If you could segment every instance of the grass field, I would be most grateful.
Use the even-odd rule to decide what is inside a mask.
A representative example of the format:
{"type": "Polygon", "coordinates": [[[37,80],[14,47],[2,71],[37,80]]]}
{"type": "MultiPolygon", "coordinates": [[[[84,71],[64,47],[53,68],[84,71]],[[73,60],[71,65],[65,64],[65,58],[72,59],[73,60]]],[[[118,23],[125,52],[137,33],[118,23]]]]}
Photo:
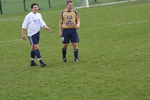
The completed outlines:
{"type": "Polygon", "coordinates": [[[0,100],[150,100],[150,30],[150,3],[148,0],[144,0],[140,2],[128,3],[124,4],[107,6],[91,8],[87,9],[79,9],[78,11],[81,17],[81,29],[78,30],[80,38],[79,49],[79,57],[80,63],[73,63],[73,53],[71,45],[69,46],[67,55],[69,62],[67,63],[63,63],[61,57],[61,45],[60,38],[58,34],[58,25],[59,15],[60,9],[55,9],[45,10],[41,11],[43,17],[47,23],[52,29],[52,33],[47,33],[47,31],[41,30],[41,41],[40,39],[41,52],[43,59],[47,64],[47,67],[43,68],[39,67],[29,67],[30,57],[29,55],[30,51],[29,40],[25,41],[21,40],[21,27],[24,16],[28,13],[20,13],[8,15],[4,15],[0,16],[0,86],[0,100]]]}

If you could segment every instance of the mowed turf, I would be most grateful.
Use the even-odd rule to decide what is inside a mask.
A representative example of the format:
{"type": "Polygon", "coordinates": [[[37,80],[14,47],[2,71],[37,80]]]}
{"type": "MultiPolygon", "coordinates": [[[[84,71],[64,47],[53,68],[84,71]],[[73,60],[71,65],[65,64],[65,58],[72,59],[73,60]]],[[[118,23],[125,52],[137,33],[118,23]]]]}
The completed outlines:
{"type": "Polygon", "coordinates": [[[63,63],[61,57],[61,46],[62,48],[61,40],[58,34],[58,25],[60,9],[54,9],[43,11],[41,11],[43,18],[52,29],[51,33],[46,32],[42,28],[41,33],[40,48],[43,60],[47,63],[47,67],[43,68],[39,66],[35,67],[29,67],[30,61],[30,49],[29,40],[25,41],[21,40],[21,27],[24,16],[28,13],[20,13],[13,15],[6,15],[0,16],[0,100],[150,100],[150,27],[150,13],[148,13],[150,10],[150,2],[145,0],[145,1],[130,3],[108,6],[98,7],[86,9],[79,9],[78,11],[81,17],[81,28],[78,30],[80,38],[79,49],[79,63],[73,63],[73,51],[70,43],[68,50],[67,59],[68,57],[68,63],[63,63]]]}

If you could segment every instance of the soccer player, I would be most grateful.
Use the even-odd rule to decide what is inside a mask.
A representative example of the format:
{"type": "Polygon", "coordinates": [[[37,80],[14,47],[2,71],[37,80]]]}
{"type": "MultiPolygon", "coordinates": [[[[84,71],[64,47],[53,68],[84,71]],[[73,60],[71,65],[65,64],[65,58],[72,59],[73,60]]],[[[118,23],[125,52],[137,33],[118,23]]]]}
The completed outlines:
{"type": "Polygon", "coordinates": [[[31,6],[31,12],[28,14],[26,16],[22,25],[22,36],[23,40],[26,40],[26,30],[28,30],[28,36],[30,41],[31,47],[31,66],[37,66],[37,65],[34,60],[35,59],[35,55],[40,63],[40,66],[43,67],[47,66],[46,65],[42,60],[40,53],[39,46],[40,32],[40,28],[42,27],[50,32],[50,29],[43,20],[41,15],[42,14],[38,13],[38,4],[34,3],[31,6]]]}
{"type": "Polygon", "coordinates": [[[67,60],[66,56],[68,43],[71,41],[73,47],[74,55],[74,61],[77,62],[78,62],[78,47],[77,43],[79,42],[78,34],[76,29],[80,28],[80,18],[76,10],[74,10],[73,4],[74,3],[71,0],[67,1],[66,5],[66,9],[61,12],[60,17],[59,30],[59,34],[62,39],[63,45],[62,51],[63,61],[66,62],[67,62],[67,60]]]}

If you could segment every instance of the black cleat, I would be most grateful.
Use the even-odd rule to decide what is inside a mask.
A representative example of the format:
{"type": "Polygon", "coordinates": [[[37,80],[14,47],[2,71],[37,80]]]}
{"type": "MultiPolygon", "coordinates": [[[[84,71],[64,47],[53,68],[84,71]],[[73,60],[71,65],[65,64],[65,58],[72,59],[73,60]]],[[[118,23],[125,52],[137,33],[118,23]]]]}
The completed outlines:
{"type": "Polygon", "coordinates": [[[40,65],[41,67],[45,67],[47,65],[45,63],[41,63],[40,65]]]}
{"type": "Polygon", "coordinates": [[[65,58],[63,58],[63,62],[67,63],[67,59],[65,58]]]}
{"type": "Polygon", "coordinates": [[[33,67],[34,66],[38,66],[35,62],[31,62],[31,66],[33,67]]]}
{"type": "Polygon", "coordinates": [[[79,61],[78,59],[74,59],[74,60],[77,64],[79,61]]]}

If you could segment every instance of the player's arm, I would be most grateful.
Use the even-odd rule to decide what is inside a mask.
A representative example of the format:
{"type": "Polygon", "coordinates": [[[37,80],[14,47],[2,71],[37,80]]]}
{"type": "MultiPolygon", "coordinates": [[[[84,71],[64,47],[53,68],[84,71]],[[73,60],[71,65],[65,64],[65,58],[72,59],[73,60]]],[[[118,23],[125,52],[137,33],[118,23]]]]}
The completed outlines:
{"type": "Polygon", "coordinates": [[[62,24],[63,18],[62,13],[63,13],[62,11],[60,15],[59,28],[59,34],[61,38],[62,36],[62,24]]]}
{"type": "Polygon", "coordinates": [[[61,38],[62,36],[62,26],[60,22],[59,24],[59,34],[61,38]]]}
{"type": "Polygon", "coordinates": [[[49,32],[52,30],[46,25],[44,25],[43,28],[47,30],[49,32]]]}
{"type": "Polygon", "coordinates": [[[78,23],[76,24],[76,28],[80,28],[80,17],[77,13],[76,22],[78,23]]]}
{"type": "Polygon", "coordinates": [[[80,28],[80,17],[77,11],[75,11],[76,15],[76,28],[80,28]]]}
{"type": "Polygon", "coordinates": [[[77,16],[77,20],[75,21],[77,21],[76,28],[80,28],[80,18],[81,17],[77,16]]]}
{"type": "Polygon", "coordinates": [[[42,15],[41,17],[41,26],[49,32],[52,30],[46,25],[46,24],[42,18],[42,15]]]}
{"type": "Polygon", "coordinates": [[[25,40],[26,40],[26,30],[28,26],[29,22],[29,16],[26,16],[23,22],[22,27],[22,39],[25,40]]]}
{"type": "Polygon", "coordinates": [[[26,29],[22,29],[22,39],[25,40],[26,40],[26,29]]]}

